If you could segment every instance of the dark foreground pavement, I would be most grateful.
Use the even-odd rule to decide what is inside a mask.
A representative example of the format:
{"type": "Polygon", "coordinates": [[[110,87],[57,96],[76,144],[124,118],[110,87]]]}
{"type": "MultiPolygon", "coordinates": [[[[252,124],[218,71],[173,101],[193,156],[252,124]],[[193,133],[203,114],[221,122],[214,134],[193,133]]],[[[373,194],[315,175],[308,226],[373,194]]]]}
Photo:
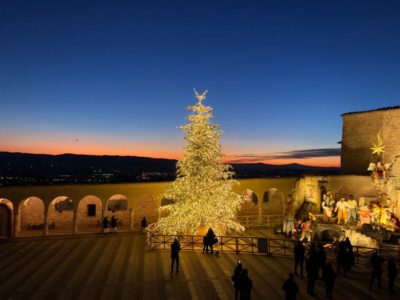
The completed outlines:
{"type": "MultiPolygon", "coordinates": [[[[230,278],[236,262],[240,259],[253,281],[253,299],[283,299],[282,284],[292,270],[292,259],[246,254],[241,255],[221,253],[219,257],[206,255],[196,252],[181,252],[181,273],[170,275],[170,263],[169,252],[151,252],[146,249],[144,235],[126,233],[106,236],[98,235],[55,237],[22,239],[10,241],[0,241],[0,299],[130,299],[234,299],[233,288],[230,278]]],[[[369,271],[366,266],[358,266],[350,273],[349,278],[339,277],[336,282],[333,299],[400,299],[399,277],[397,281],[397,298],[388,294],[386,275],[383,281],[384,289],[378,289],[377,284],[371,294],[368,290],[369,271]]],[[[300,299],[309,299],[306,293],[306,279],[296,279],[301,291],[300,299]]],[[[316,292],[320,299],[325,299],[323,282],[319,279],[316,284],[316,292]]]]}

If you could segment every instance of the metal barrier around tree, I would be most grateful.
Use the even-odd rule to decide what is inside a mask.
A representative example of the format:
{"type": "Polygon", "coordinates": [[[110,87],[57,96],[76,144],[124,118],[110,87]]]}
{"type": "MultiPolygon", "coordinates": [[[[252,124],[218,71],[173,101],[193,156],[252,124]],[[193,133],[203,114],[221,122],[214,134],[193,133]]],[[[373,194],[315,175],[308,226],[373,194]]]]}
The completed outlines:
{"type": "MultiPolygon", "coordinates": [[[[214,250],[230,253],[246,253],[290,258],[294,257],[293,251],[295,243],[295,240],[272,238],[268,238],[249,236],[218,236],[218,243],[214,246],[214,250]]],[[[148,245],[151,250],[170,250],[170,246],[176,236],[179,240],[181,245],[181,250],[186,251],[203,251],[203,237],[194,235],[162,235],[150,234],[147,241],[148,245]]],[[[358,246],[353,246],[353,250],[356,264],[369,265],[371,256],[377,249],[358,246]]],[[[385,246],[380,248],[380,252],[383,257],[395,257],[396,261],[400,261],[400,252],[398,247],[385,246]]],[[[314,242],[316,245],[323,244],[328,260],[336,260],[336,251],[334,244],[330,243],[314,242]]],[[[311,243],[305,243],[308,249],[311,243]]]]}

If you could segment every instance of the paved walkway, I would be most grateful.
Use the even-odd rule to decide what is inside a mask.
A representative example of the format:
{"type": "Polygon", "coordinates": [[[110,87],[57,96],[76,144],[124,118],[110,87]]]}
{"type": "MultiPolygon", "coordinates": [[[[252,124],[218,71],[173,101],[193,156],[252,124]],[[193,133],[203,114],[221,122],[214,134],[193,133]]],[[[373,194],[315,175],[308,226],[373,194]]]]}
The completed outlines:
{"type": "MultiPolygon", "coordinates": [[[[219,257],[189,251],[181,253],[181,273],[170,275],[170,265],[169,252],[156,251],[150,252],[145,246],[145,241],[142,235],[127,233],[107,236],[95,235],[61,237],[29,238],[10,241],[0,241],[0,299],[163,299],[234,299],[233,290],[230,277],[237,260],[240,259],[249,272],[254,284],[253,299],[284,299],[281,287],[292,267],[293,262],[289,259],[246,254],[229,254],[221,253],[219,257]]],[[[383,282],[385,288],[379,291],[376,286],[373,293],[367,291],[369,271],[363,266],[359,266],[346,278],[339,277],[334,292],[334,299],[397,299],[388,295],[386,276],[383,282]]],[[[301,289],[301,299],[309,299],[305,292],[305,280],[297,279],[301,289]]],[[[324,300],[323,283],[318,280],[316,292],[324,300]]],[[[399,277],[396,287],[400,294],[399,277]]]]}

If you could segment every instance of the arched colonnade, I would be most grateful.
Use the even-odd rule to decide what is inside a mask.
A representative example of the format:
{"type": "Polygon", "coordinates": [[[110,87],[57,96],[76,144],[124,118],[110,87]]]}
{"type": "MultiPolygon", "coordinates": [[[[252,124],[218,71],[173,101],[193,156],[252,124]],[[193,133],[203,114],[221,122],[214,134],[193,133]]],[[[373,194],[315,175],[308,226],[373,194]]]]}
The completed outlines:
{"type": "MultiPolygon", "coordinates": [[[[113,214],[119,219],[118,226],[119,231],[133,231],[140,230],[140,221],[145,215],[149,224],[156,221],[161,217],[159,208],[166,203],[161,197],[169,183],[164,182],[160,183],[122,184],[109,185],[74,185],[18,187],[0,187],[0,214],[5,215],[2,219],[8,221],[0,227],[2,236],[32,236],[100,232],[102,219],[106,216],[110,218],[113,214]]],[[[282,214],[287,194],[294,186],[295,178],[285,178],[283,179],[255,179],[241,180],[240,185],[234,186],[233,191],[239,194],[251,193],[251,202],[243,204],[243,210],[238,213],[239,217],[249,214],[256,218],[256,222],[262,222],[264,216],[268,214],[282,214]]]]}

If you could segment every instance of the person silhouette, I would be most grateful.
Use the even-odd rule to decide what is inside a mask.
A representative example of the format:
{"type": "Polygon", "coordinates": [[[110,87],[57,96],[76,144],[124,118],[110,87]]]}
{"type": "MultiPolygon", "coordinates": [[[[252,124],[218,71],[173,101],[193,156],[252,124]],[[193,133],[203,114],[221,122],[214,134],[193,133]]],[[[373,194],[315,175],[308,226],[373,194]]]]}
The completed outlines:
{"type": "Polygon", "coordinates": [[[181,249],[179,241],[176,237],[171,245],[171,273],[173,273],[174,268],[174,264],[176,261],[176,273],[180,272],[179,271],[179,253],[181,249]]]}
{"type": "Polygon", "coordinates": [[[141,221],[141,229],[142,233],[146,233],[145,232],[147,225],[147,220],[145,216],[144,216],[141,221]]]}
{"type": "Polygon", "coordinates": [[[325,285],[326,298],[330,299],[332,298],[334,282],[337,277],[337,275],[332,266],[331,263],[327,263],[324,268],[323,270],[325,285]]]}
{"type": "Polygon", "coordinates": [[[376,277],[377,279],[379,288],[381,288],[382,265],[384,263],[384,259],[380,254],[378,249],[377,251],[373,253],[370,261],[371,261],[372,268],[370,281],[369,288],[370,292],[372,289],[372,287],[376,277]]]}
{"type": "Polygon", "coordinates": [[[295,282],[293,273],[290,273],[288,278],[284,283],[282,289],[285,293],[285,300],[296,300],[297,295],[299,292],[299,287],[297,283],[295,282]]]}
{"type": "Polygon", "coordinates": [[[112,214],[111,221],[111,225],[112,231],[113,233],[117,233],[117,218],[113,215],[112,214]]]}
{"type": "Polygon", "coordinates": [[[253,286],[252,281],[248,275],[248,269],[243,269],[243,270],[239,280],[239,287],[240,299],[243,300],[251,300],[251,290],[253,286]]]}
{"type": "Polygon", "coordinates": [[[105,216],[102,222],[103,228],[103,233],[105,234],[109,232],[109,221],[107,217],[108,216],[105,216]]]}
{"type": "Polygon", "coordinates": [[[294,265],[294,273],[297,277],[298,275],[298,271],[297,271],[299,264],[300,266],[301,277],[305,276],[304,275],[303,270],[304,264],[305,248],[303,244],[300,240],[297,240],[294,249],[294,254],[295,258],[294,265]]]}
{"type": "Polygon", "coordinates": [[[388,262],[388,281],[389,291],[391,294],[395,294],[394,285],[397,274],[398,273],[397,268],[394,257],[391,257],[388,262]]]}
{"type": "Polygon", "coordinates": [[[239,289],[240,280],[242,273],[243,269],[241,261],[239,260],[234,270],[231,280],[233,283],[235,291],[235,300],[238,300],[240,290],[239,289]]]}

